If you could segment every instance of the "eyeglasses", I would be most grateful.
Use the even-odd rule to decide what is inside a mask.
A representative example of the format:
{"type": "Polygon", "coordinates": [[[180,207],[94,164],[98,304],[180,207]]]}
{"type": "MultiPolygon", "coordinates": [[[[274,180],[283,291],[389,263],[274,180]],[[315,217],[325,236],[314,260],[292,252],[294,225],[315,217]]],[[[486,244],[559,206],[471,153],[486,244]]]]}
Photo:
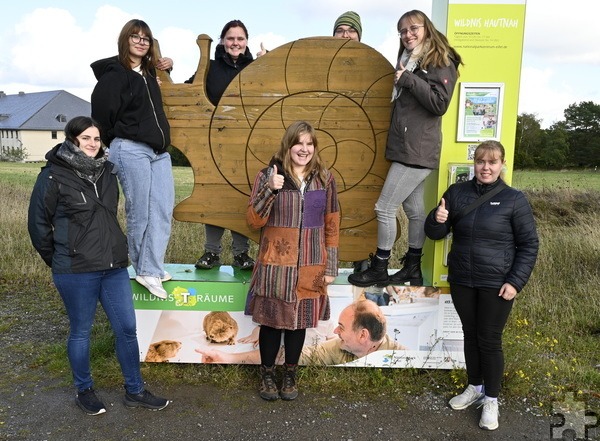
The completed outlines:
{"type": "Polygon", "coordinates": [[[131,34],[130,36],[131,40],[134,44],[149,45],[150,45],[151,40],[149,38],[143,37],[137,34],[131,34]]]}
{"type": "Polygon", "coordinates": [[[401,38],[402,37],[406,36],[409,31],[411,35],[416,35],[419,31],[420,28],[424,27],[424,25],[413,25],[408,28],[402,29],[401,29],[398,34],[401,38]]]}
{"type": "Polygon", "coordinates": [[[337,28],[335,31],[335,35],[338,36],[342,36],[346,34],[350,36],[353,36],[357,34],[357,30],[353,28],[343,29],[345,28],[337,28]]]}

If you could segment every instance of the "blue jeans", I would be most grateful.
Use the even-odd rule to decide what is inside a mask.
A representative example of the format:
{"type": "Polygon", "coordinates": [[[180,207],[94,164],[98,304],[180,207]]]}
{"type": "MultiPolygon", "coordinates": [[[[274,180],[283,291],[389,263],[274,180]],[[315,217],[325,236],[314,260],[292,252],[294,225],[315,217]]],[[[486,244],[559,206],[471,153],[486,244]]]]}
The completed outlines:
{"type": "MultiPolygon", "coordinates": [[[[222,227],[206,224],[205,227],[206,237],[205,250],[216,254],[220,254],[222,250],[221,242],[225,229],[222,227]]],[[[231,230],[232,240],[232,252],[234,256],[244,252],[247,253],[249,249],[249,241],[247,237],[231,230]]]]}
{"type": "Polygon", "coordinates": [[[378,248],[385,250],[391,250],[396,240],[397,232],[397,212],[401,204],[408,219],[408,246],[412,248],[422,248],[425,241],[424,225],[426,217],[424,202],[424,182],[427,176],[431,173],[432,169],[411,168],[397,162],[393,162],[389,170],[380,195],[375,207],[378,223],[378,248]]]}
{"type": "Polygon", "coordinates": [[[127,222],[127,232],[129,257],[137,275],[164,277],[164,260],[170,236],[174,198],[174,184],[170,154],[166,153],[157,155],[151,148],[144,144],[116,137],[111,143],[109,151],[109,160],[115,164],[117,173],[126,201],[125,207],[127,222]]]}
{"type": "Polygon", "coordinates": [[[144,387],[140,369],[140,355],[136,331],[136,319],[133,304],[131,285],[127,269],[121,268],[103,271],[69,274],[53,274],[54,283],[63,300],[70,323],[70,331],[67,343],[67,351],[75,385],[79,391],[92,387],[93,383],[90,368],[90,336],[98,302],[102,305],[116,338],[116,353],[123,375],[127,392],[134,394],[142,392],[144,387]]]}
{"type": "Polygon", "coordinates": [[[366,291],[364,292],[366,300],[371,300],[379,306],[387,306],[389,303],[389,294],[382,292],[376,292],[374,293],[366,291]]]}

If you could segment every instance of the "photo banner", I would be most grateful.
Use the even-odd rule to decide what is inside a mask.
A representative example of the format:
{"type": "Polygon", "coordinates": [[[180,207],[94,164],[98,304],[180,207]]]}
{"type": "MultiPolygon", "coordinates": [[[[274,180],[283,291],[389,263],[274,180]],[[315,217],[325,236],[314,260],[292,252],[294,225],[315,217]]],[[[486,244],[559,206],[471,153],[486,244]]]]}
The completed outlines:
{"type": "MultiPolygon", "coordinates": [[[[464,367],[463,340],[460,321],[454,309],[448,288],[398,286],[359,288],[348,284],[347,279],[350,270],[343,270],[328,290],[331,308],[330,320],[319,322],[319,327],[308,329],[300,365],[315,364],[333,366],[404,368],[451,369],[464,367]],[[340,314],[345,307],[359,299],[376,302],[386,319],[387,334],[378,351],[359,358],[341,348],[341,341],[335,332],[340,314]]],[[[184,265],[167,265],[167,269],[175,278],[163,284],[169,296],[165,301],[153,296],[143,287],[132,279],[133,296],[137,319],[141,361],[154,362],[244,364],[258,364],[260,359],[258,351],[258,326],[244,311],[251,272],[235,270],[227,265],[218,269],[199,271],[184,265]],[[198,274],[202,275],[201,281],[197,279],[198,274]]]]}

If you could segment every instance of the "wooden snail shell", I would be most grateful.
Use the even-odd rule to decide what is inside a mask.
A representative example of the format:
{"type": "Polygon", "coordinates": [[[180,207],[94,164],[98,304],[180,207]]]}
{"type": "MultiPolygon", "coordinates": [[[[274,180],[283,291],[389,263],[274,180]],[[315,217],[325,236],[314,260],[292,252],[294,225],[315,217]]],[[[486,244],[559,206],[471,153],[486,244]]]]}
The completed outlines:
{"type": "Polygon", "coordinates": [[[267,165],[279,146],[286,127],[296,120],[307,120],[317,131],[320,155],[336,178],[341,210],[340,259],[346,261],[362,260],[376,247],[377,225],[374,208],[389,166],[384,156],[391,109],[390,102],[394,68],[381,54],[367,45],[347,39],[328,37],[305,38],[282,45],[257,59],[237,75],[227,88],[217,106],[213,106],[207,99],[204,86],[207,73],[211,39],[202,33],[197,40],[201,55],[193,84],[174,84],[166,74],[161,73],[164,106],[171,126],[172,144],[184,153],[191,163],[194,173],[193,194],[175,207],[174,217],[179,220],[217,225],[238,232],[258,241],[259,232],[249,229],[244,218],[255,174],[267,165]]]}

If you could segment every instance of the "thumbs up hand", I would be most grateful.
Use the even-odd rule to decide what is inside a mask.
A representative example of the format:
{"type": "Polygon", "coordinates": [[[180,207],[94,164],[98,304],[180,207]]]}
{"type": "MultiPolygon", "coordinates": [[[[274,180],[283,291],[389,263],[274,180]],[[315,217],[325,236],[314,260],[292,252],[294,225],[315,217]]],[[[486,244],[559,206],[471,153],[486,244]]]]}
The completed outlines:
{"type": "Polygon", "coordinates": [[[256,55],[257,58],[262,56],[264,55],[268,52],[265,48],[262,42],[260,44],[260,50],[256,55]]]}
{"type": "Polygon", "coordinates": [[[284,176],[277,173],[277,166],[273,164],[273,167],[269,169],[268,180],[268,185],[270,189],[274,191],[282,188],[284,183],[284,176]]]}
{"type": "Polygon", "coordinates": [[[406,69],[402,62],[399,62],[395,74],[394,80],[394,84],[396,84],[399,80],[403,73],[406,69]]]}
{"type": "Polygon", "coordinates": [[[445,200],[446,199],[442,198],[438,207],[435,213],[435,220],[439,223],[444,223],[447,221],[449,212],[446,208],[445,204],[445,200]]]}

